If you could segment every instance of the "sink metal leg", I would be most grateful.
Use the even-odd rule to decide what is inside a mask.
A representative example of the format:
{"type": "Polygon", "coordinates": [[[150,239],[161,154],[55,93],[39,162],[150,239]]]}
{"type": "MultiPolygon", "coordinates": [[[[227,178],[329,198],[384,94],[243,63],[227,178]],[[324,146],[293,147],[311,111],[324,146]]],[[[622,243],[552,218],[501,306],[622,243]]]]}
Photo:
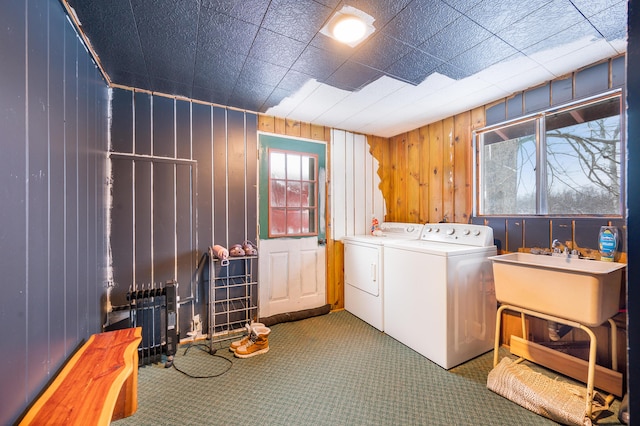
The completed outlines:
{"type": "Polygon", "coordinates": [[[594,392],[595,368],[596,359],[597,339],[593,331],[584,325],[580,325],[580,329],[584,330],[588,334],[590,338],[589,358],[588,365],[587,387],[586,404],[586,414],[590,419],[592,412],[592,404],[594,392]]]}
{"type": "Polygon", "coordinates": [[[617,347],[617,326],[615,322],[612,318],[609,318],[608,321],[610,325],[611,329],[611,334],[610,338],[611,342],[611,348],[612,366],[612,370],[618,371],[617,347]]]}
{"type": "MultiPolygon", "coordinates": [[[[528,315],[568,325],[575,328],[579,328],[586,332],[590,340],[587,377],[586,402],[586,415],[591,418],[593,410],[593,404],[596,362],[597,344],[597,337],[591,329],[579,323],[545,314],[514,306],[505,304],[500,306],[497,311],[494,351],[493,367],[497,367],[499,355],[498,353],[500,341],[502,312],[505,310],[509,310],[521,313],[521,318],[523,334],[523,339],[527,340],[525,318],[528,315]]],[[[608,319],[611,329],[611,338],[612,346],[611,350],[612,356],[612,370],[617,371],[617,328],[615,323],[612,319],[608,319]]]]}
{"type": "Polygon", "coordinates": [[[498,363],[499,353],[498,355],[500,341],[501,325],[502,312],[509,306],[507,305],[501,305],[497,311],[496,322],[495,335],[494,346],[494,350],[493,367],[495,368],[498,363]]]}

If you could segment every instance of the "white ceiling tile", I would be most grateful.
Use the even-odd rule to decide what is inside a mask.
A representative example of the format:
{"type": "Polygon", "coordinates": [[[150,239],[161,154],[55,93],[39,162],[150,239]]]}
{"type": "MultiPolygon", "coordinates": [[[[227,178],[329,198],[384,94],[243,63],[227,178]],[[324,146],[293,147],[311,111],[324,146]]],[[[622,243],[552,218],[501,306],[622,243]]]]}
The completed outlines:
{"type": "Polygon", "coordinates": [[[314,80],[309,80],[292,96],[287,97],[276,106],[269,108],[266,112],[266,114],[281,117],[288,117],[291,112],[298,106],[312,93],[322,84],[314,80]]]}
{"type": "Polygon", "coordinates": [[[600,40],[587,46],[567,52],[563,56],[543,63],[542,65],[551,72],[554,76],[558,77],[574,71],[585,66],[616,55],[617,53],[610,44],[603,40],[600,40]]]}
{"type": "Polygon", "coordinates": [[[317,117],[322,115],[326,111],[330,110],[351,94],[351,92],[333,87],[325,84],[320,84],[317,88],[304,99],[304,105],[300,104],[290,112],[289,117],[297,120],[311,122],[316,122],[317,117]]]}

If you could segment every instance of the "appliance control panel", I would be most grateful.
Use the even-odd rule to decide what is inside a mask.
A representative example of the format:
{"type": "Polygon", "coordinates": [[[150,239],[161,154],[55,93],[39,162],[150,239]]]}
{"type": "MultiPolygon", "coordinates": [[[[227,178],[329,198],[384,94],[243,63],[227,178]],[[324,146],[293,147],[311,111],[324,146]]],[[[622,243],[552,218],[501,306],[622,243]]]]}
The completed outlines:
{"type": "Polygon", "coordinates": [[[493,232],[492,228],[482,225],[451,223],[426,223],[423,227],[420,239],[426,241],[444,242],[482,247],[494,246],[493,232]]]}
{"type": "Polygon", "coordinates": [[[382,235],[395,238],[418,239],[421,237],[423,229],[423,225],[414,223],[387,222],[383,222],[380,226],[380,230],[382,231],[382,235]]]}

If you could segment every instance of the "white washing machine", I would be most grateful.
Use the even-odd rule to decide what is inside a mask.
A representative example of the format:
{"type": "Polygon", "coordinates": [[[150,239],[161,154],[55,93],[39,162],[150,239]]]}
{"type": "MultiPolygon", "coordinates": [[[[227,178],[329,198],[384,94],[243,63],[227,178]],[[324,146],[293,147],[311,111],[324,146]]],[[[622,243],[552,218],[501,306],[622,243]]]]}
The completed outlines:
{"type": "Polygon", "coordinates": [[[381,236],[364,235],[347,236],[343,238],[344,250],[345,309],[379,330],[384,331],[384,322],[383,303],[384,275],[383,271],[384,263],[384,246],[390,242],[399,241],[418,240],[424,225],[409,223],[383,222],[380,227],[381,236]]]}
{"type": "Polygon", "coordinates": [[[384,259],[384,324],[386,333],[444,368],[449,369],[493,349],[497,304],[494,287],[492,265],[488,258],[496,254],[492,228],[479,225],[439,224],[425,224],[419,240],[391,242],[385,246],[384,259]]]}

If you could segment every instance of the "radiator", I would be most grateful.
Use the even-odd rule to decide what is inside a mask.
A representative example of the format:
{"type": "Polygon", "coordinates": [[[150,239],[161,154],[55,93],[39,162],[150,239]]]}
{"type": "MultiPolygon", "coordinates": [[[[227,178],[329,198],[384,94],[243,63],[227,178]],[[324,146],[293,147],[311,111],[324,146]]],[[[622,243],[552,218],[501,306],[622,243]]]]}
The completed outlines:
{"type": "Polygon", "coordinates": [[[137,290],[128,292],[130,327],[142,327],[142,339],[138,349],[139,365],[147,365],[161,362],[163,353],[167,358],[166,367],[170,366],[177,349],[178,340],[177,325],[177,282],[169,281],[162,287],[137,290]]]}

